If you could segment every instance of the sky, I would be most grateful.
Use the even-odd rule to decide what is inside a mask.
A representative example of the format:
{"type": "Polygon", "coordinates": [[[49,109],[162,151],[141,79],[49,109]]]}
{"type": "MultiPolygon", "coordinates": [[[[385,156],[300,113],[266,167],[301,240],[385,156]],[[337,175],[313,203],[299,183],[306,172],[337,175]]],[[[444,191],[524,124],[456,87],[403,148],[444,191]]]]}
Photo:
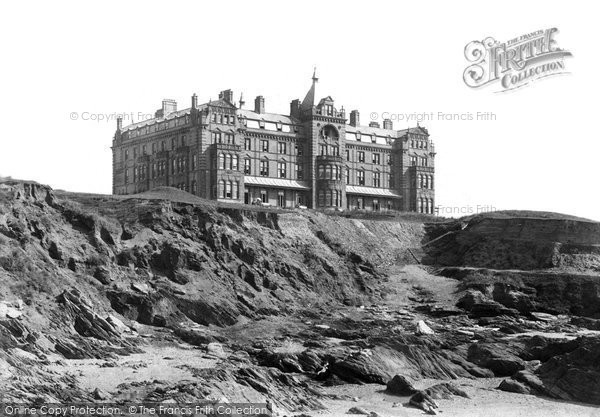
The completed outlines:
{"type": "Polygon", "coordinates": [[[427,128],[436,147],[436,204],[449,216],[488,210],[515,209],[553,211],[600,220],[600,198],[595,186],[600,174],[597,116],[600,87],[594,4],[545,1],[462,2],[308,1],[299,2],[231,1],[226,3],[189,1],[4,2],[0,8],[0,32],[3,55],[0,71],[2,130],[0,141],[0,175],[34,180],[62,190],[111,193],[111,141],[116,127],[115,114],[126,113],[125,125],[159,109],[163,98],[176,99],[180,109],[189,107],[191,94],[196,93],[201,103],[217,97],[219,91],[232,88],[237,99],[242,91],[248,107],[257,95],[264,95],[268,112],[288,114],[290,100],[303,97],[310,86],[313,67],[318,67],[318,98],[333,96],[337,107],[360,110],[362,124],[392,116],[395,129],[416,125],[416,114],[435,115],[419,123],[427,128]],[[468,64],[463,52],[467,43],[491,36],[501,42],[551,26],[560,29],[555,38],[558,46],[573,53],[565,62],[567,74],[544,79],[509,93],[497,93],[489,88],[471,89],[463,82],[463,72],[468,64]],[[477,120],[477,112],[490,114],[489,120],[477,120]]]}

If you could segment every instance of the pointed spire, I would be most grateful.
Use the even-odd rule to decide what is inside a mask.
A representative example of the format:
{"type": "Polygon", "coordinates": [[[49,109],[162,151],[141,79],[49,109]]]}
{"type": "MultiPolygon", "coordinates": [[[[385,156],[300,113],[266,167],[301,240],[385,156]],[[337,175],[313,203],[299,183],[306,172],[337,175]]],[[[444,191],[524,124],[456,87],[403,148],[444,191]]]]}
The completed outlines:
{"type": "Polygon", "coordinates": [[[316,68],[315,66],[312,78],[312,85],[308,92],[307,93],[301,105],[301,108],[304,109],[310,108],[315,105],[314,104],[315,96],[316,84],[318,80],[316,76],[316,68]]]}

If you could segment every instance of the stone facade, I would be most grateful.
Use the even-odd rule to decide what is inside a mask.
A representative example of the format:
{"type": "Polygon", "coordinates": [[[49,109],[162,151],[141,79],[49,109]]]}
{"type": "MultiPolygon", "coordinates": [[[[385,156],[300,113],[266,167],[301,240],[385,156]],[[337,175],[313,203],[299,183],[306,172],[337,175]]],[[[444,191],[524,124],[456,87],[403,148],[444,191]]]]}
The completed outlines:
{"type": "Polygon", "coordinates": [[[190,109],[178,110],[174,100],[165,100],[153,119],[123,127],[119,119],[113,142],[113,194],[134,194],[162,186],[176,187],[204,198],[249,204],[256,201],[282,207],[304,206],[315,208],[416,211],[426,213],[434,213],[434,147],[425,128],[420,126],[402,130],[394,130],[391,120],[385,120],[382,127],[373,121],[367,126],[360,125],[358,110],[351,111],[347,120],[345,109],[336,107],[331,96],[315,102],[317,79],[315,75],[304,100],[292,100],[289,115],[265,112],[265,99],[261,96],[256,97],[253,110],[245,109],[243,98],[236,106],[231,89],[221,92],[218,99],[199,105],[196,94],[192,96],[190,109]]]}

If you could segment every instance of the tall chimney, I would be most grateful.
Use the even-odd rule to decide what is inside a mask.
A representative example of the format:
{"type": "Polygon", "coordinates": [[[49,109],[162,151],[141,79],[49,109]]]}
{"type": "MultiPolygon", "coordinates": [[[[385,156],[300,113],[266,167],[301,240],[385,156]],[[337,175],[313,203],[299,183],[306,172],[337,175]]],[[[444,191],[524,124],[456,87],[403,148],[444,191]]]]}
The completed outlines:
{"type": "Polygon", "coordinates": [[[265,101],[263,96],[257,96],[255,100],[255,112],[261,114],[263,114],[265,111],[265,101]]]}
{"type": "Polygon", "coordinates": [[[167,116],[169,114],[177,111],[177,104],[175,100],[169,99],[164,99],[162,102],[162,111],[163,117],[167,116]]]}
{"type": "Polygon", "coordinates": [[[388,118],[383,120],[383,128],[387,130],[393,130],[393,124],[392,120],[388,118]]]}
{"type": "Polygon", "coordinates": [[[196,109],[197,107],[197,95],[194,93],[191,98],[191,107],[192,109],[196,109]]]}
{"type": "Polygon", "coordinates": [[[231,89],[227,89],[229,90],[224,90],[219,93],[219,99],[233,104],[233,93],[231,89]]]}
{"type": "Polygon", "coordinates": [[[290,116],[296,118],[300,118],[300,113],[301,101],[298,99],[294,99],[290,104],[290,116]]]}
{"type": "Polygon", "coordinates": [[[350,114],[350,125],[356,127],[358,127],[360,124],[360,120],[359,111],[357,110],[352,110],[350,114]]]}
{"type": "Polygon", "coordinates": [[[243,93],[240,94],[239,104],[239,108],[242,109],[245,104],[245,102],[243,98],[243,93]]]}
{"type": "Polygon", "coordinates": [[[121,132],[122,128],[122,118],[123,117],[119,116],[117,118],[117,132],[121,132]]]}

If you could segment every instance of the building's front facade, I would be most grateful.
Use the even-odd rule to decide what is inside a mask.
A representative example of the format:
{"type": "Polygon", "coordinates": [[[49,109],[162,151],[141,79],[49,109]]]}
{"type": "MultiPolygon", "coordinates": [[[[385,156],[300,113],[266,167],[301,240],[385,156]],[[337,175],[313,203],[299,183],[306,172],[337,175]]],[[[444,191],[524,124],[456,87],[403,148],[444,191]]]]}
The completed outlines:
{"type": "Polygon", "coordinates": [[[191,107],[178,112],[175,101],[165,100],[153,119],[123,127],[119,118],[113,142],[113,194],[134,194],[162,186],[176,187],[204,198],[249,204],[258,200],[280,207],[307,206],[311,208],[362,209],[375,211],[394,210],[434,213],[434,148],[426,128],[420,127],[394,131],[391,120],[384,120],[382,127],[372,121],[368,126],[359,125],[359,111],[351,111],[347,121],[344,108],[337,109],[331,96],[315,102],[316,76],[304,101],[291,101],[289,115],[266,113],[264,97],[256,97],[253,110],[245,110],[242,98],[236,107],[231,90],[220,92],[218,100],[199,105],[195,93],[191,99],[191,107]]]}

